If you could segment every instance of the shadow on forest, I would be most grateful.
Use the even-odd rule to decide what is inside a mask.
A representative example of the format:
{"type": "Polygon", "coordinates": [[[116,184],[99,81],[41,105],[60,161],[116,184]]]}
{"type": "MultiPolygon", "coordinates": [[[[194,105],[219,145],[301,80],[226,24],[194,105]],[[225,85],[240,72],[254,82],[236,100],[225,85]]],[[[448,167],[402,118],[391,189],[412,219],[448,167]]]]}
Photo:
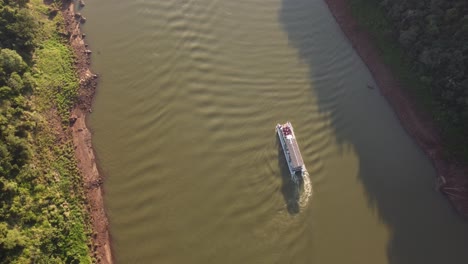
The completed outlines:
{"type": "MultiPolygon", "coordinates": [[[[391,111],[383,110],[385,101],[376,96],[360,95],[367,93],[378,93],[378,90],[366,90],[366,84],[373,81],[357,74],[363,67],[355,53],[350,51],[350,45],[340,31],[322,0],[283,0],[279,15],[279,19],[289,39],[289,44],[298,50],[298,59],[308,64],[312,93],[316,96],[319,111],[329,116],[331,125],[339,145],[352,145],[359,159],[358,180],[362,183],[367,195],[369,207],[375,209],[381,219],[390,229],[390,238],[387,245],[388,264],[413,264],[468,263],[468,225],[455,214],[443,196],[435,192],[432,187],[435,174],[427,159],[421,157],[422,153],[396,122],[396,118],[391,111]],[[345,93],[338,94],[334,103],[330,103],[330,95],[333,89],[346,89],[345,93]],[[344,129],[336,124],[353,124],[344,129]]],[[[291,197],[285,187],[283,193],[288,206],[291,197]]],[[[284,160],[278,160],[283,171],[286,164],[284,160]]],[[[361,256],[365,264],[365,256],[361,256]]]]}

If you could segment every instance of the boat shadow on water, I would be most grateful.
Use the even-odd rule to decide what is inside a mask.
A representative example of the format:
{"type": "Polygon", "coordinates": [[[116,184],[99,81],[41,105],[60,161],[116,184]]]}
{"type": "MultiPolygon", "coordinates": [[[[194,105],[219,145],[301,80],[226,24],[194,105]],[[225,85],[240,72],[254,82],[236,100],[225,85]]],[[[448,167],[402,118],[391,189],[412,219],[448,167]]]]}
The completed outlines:
{"type": "Polygon", "coordinates": [[[283,150],[278,136],[276,136],[276,143],[278,155],[278,166],[280,169],[280,176],[282,180],[281,191],[289,214],[292,215],[298,214],[300,211],[300,190],[303,183],[302,179],[298,176],[299,181],[296,183],[292,180],[291,176],[283,150]]]}
{"type": "MultiPolygon", "coordinates": [[[[350,177],[362,186],[369,211],[376,215],[367,217],[363,214],[347,214],[341,225],[336,225],[336,229],[356,234],[343,237],[344,244],[331,243],[327,246],[351,259],[346,263],[377,263],[366,259],[371,258],[380,259],[378,263],[399,264],[438,264],[442,263],[459,264],[468,264],[468,226],[464,220],[456,214],[443,196],[434,190],[435,171],[427,159],[399,124],[396,117],[387,104],[376,91],[367,89],[366,84],[375,82],[330,14],[324,1],[306,0],[282,0],[278,16],[289,41],[290,46],[296,49],[299,61],[309,67],[310,93],[314,97],[319,114],[327,117],[331,135],[339,151],[338,156],[349,156],[345,149],[352,149],[353,154],[357,159],[357,173],[346,171],[348,165],[341,163],[343,174],[329,177],[341,178],[343,182],[350,177]],[[385,225],[385,230],[380,235],[386,238],[380,242],[369,226],[361,224],[363,219],[385,225]],[[376,250],[372,252],[364,249],[363,245],[374,246],[376,250]],[[349,250],[352,243],[359,246],[359,251],[349,250]],[[383,248],[385,256],[377,252],[383,248]]],[[[336,192],[336,208],[330,207],[326,210],[343,210],[351,206],[362,206],[362,200],[345,200],[354,190],[342,185],[344,192],[336,192]]],[[[285,171],[286,162],[279,162],[285,171]]]]}

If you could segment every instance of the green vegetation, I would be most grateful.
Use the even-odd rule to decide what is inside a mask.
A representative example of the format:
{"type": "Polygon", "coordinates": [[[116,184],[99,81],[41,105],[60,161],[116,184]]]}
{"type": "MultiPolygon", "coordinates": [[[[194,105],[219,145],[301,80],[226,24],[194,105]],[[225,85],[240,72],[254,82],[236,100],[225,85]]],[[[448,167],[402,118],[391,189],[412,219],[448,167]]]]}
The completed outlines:
{"type": "Polygon", "coordinates": [[[463,0],[392,0],[350,0],[351,10],[361,25],[367,29],[374,38],[384,60],[424,110],[430,113],[442,132],[445,141],[451,154],[468,161],[468,2],[463,0]]]}
{"type": "Polygon", "coordinates": [[[56,119],[66,120],[77,93],[78,83],[73,66],[73,54],[60,34],[63,30],[63,18],[59,15],[50,18],[48,8],[39,0],[29,2],[25,0],[0,0],[0,263],[90,263],[89,242],[89,229],[84,208],[85,201],[81,181],[74,156],[74,148],[61,121],[54,123],[56,119]]]}

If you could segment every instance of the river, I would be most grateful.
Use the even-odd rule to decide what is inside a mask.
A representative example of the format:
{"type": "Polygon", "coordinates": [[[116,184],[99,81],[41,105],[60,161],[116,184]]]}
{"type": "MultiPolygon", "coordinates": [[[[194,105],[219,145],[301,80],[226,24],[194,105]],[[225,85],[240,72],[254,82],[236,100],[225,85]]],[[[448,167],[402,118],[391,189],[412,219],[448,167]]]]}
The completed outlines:
{"type": "Polygon", "coordinates": [[[443,196],[434,190],[435,172],[429,161],[403,129],[386,101],[380,94],[369,72],[339,28],[322,0],[174,0],[168,1],[146,0],[121,1],[93,0],[81,11],[87,18],[84,30],[93,53],[93,68],[101,77],[92,115],[89,121],[101,171],[106,175],[105,200],[109,217],[114,252],[117,263],[222,263],[413,264],[468,263],[468,226],[455,212],[443,196]],[[287,167],[274,130],[276,123],[292,121],[309,175],[299,189],[289,179],[287,167]]]}

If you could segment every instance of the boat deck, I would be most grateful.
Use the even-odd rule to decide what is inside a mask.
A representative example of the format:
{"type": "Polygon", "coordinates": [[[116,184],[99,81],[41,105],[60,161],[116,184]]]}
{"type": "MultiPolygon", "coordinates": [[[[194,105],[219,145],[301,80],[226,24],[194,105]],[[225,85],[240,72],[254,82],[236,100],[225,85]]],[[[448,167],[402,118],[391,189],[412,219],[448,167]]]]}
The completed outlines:
{"type": "Polygon", "coordinates": [[[305,170],[305,168],[301,153],[294,133],[293,128],[290,122],[286,122],[286,123],[282,125],[278,124],[277,128],[283,147],[283,148],[291,173],[300,171],[305,170]]]}
{"type": "Polygon", "coordinates": [[[301,170],[304,164],[301,153],[300,152],[299,147],[297,143],[296,138],[293,137],[285,140],[287,147],[288,150],[290,155],[292,168],[295,170],[301,170]]]}

